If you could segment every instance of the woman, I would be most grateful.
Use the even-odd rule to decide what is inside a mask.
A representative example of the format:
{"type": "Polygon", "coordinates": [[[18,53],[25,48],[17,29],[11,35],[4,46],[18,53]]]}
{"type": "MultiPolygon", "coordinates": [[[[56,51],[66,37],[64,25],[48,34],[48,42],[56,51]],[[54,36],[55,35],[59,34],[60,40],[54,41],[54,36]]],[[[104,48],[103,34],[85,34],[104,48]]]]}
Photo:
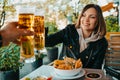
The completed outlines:
{"type": "Polygon", "coordinates": [[[75,24],[70,24],[64,29],[56,33],[46,37],[46,46],[53,46],[59,43],[63,43],[67,49],[66,53],[65,55],[69,57],[70,57],[74,56],[70,53],[69,47],[74,54],[74,55],[77,59],[80,58],[83,64],[83,68],[90,68],[101,69],[102,67],[102,65],[106,51],[108,45],[107,41],[104,36],[105,36],[106,32],[106,27],[105,22],[103,17],[101,8],[97,5],[93,4],[88,4],[83,8],[82,12],[78,18],[78,22],[75,24]]]}

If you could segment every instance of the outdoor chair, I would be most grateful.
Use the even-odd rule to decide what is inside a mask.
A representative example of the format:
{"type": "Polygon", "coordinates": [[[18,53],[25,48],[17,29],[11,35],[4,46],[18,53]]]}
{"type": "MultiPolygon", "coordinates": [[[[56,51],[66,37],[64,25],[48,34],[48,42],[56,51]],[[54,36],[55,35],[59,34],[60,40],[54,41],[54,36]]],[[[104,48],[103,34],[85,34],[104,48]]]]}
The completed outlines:
{"type": "Polygon", "coordinates": [[[111,75],[111,76],[116,78],[119,79],[120,79],[120,34],[110,34],[110,39],[108,43],[109,44],[108,47],[107,51],[105,55],[105,64],[104,68],[105,68],[107,74],[111,75]]]}

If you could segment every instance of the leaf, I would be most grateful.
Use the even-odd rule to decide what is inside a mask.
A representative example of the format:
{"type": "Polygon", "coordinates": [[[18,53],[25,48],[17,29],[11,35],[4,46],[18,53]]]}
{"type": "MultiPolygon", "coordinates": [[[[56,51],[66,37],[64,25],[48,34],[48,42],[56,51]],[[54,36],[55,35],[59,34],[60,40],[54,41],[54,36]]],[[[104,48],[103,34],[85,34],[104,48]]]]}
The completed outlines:
{"type": "Polygon", "coordinates": [[[19,62],[20,56],[20,47],[15,44],[12,43],[11,42],[8,46],[0,48],[0,70],[7,70],[13,68],[11,69],[17,70],[19,67],[23,66],[22,63],[19,62]]]}

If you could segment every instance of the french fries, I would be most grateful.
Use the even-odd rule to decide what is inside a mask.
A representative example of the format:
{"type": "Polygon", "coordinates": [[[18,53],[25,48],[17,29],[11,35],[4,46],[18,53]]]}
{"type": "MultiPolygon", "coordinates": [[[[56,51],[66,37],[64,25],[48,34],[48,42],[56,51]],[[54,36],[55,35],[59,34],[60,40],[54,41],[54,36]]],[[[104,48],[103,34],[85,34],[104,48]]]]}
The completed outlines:
{"type": "Polygon", "coordinates": [[[64,60],[55,60],[53,64],[54,67],[59,69],[66,70],[76,69],[82,67],[82,63],[80,59],[76,60],[72,58],[66,57],[65,56],[64,60]]]}

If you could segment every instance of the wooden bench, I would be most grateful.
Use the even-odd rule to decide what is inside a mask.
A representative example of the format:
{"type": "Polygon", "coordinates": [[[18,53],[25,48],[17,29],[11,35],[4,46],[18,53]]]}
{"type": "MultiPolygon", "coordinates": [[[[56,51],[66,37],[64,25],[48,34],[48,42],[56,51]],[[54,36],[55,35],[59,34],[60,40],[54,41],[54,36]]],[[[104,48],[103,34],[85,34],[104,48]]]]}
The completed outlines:
{"type": "Polygon", "coordinates": [[[113,34],[120,34],[120,32],[107,32],[105,36],[108,41],[110,40],[110,35],[113,34]]]}
{"type": "Polygon", "coordinates": [[[120,53],[107,53],[105,56],[105,65],[111,67],[115,69],[120,70],[120,53]]]}
{"type": "Polygon", "coordinates": [[[105,56],[105,65],[113,68],[118,70],[119,69],[120,71],[120,32],[113,32],[115,33],[111,33],[107,34],[108,44],[109,44],[107,52],[105,56]]]}
{"type": "Polygon", "coordinates": [[[110,47],[113,52],[120,52],[120,34],[110,34],[110,38],[109,45],[110,47]]]}

